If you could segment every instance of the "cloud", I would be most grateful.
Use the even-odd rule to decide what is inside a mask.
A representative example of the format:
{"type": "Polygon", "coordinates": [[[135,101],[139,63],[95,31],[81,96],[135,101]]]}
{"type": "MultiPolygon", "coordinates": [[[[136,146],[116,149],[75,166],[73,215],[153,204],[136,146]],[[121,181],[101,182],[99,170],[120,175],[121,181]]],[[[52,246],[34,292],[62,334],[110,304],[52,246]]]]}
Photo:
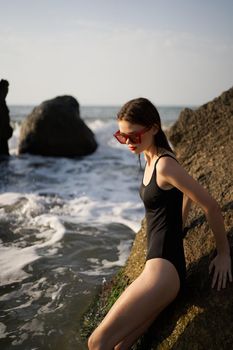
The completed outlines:
{"type": "Polygon", "coordinates": [[[83,104],[91,103],[96,104],[117,104],[135,96],[143,95],[164,104],[169,103],[198,103],[203,95],[204,100],[211,94],[220,93],[223,88],[232,81],[233,48],[225,42],[219,42],[211,38],[199,36],[186,32],[176,32],[161,30],[151,30],[138,27],[117,27],[110,24],[83,20],[74,20],[63,24],[63,29],[57,33],[22,32],[17,34],[8,29],[0,38],[1,50],[0,59],[4,74],[14,81],[15,86],[12,90],[11,100],[15,102],[38,102],[58,94],[70,93],[78,97],[83,104]]]}

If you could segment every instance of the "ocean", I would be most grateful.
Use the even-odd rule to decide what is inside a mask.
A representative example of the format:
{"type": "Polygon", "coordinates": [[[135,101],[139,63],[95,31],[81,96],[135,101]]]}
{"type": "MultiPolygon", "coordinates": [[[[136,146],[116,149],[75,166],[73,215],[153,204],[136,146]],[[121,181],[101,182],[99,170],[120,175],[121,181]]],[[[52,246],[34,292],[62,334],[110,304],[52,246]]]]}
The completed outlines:
{"type": "MultiPolygon", "coordinates": [[[[87,349],[85,342],[80,338],[79,329],[80,318],[101,286],[125,263],[136,233],[139,229],[145,211],[138,192],[142,176],[137,157],[129,152],[127,148],[118,143],[112,136],[117,129],[116,116],[119,107],[97,106],[84,106],[80,108],[81,117],[95,134],[99,147],[94,154],[79,158],[62,158],[35,156],[27,154],[18,155],[17,151],[21,122],[32,110],[34,106],[9,106],[11,119],[14,130],[12,137],[9,141],[10,159],[0,162],[0,349],[4,350],[48,350],[80,350],[87,349]]],[[[169,128],[177,119],[183,107],[159,107],[163,128],[169,128]]]]}

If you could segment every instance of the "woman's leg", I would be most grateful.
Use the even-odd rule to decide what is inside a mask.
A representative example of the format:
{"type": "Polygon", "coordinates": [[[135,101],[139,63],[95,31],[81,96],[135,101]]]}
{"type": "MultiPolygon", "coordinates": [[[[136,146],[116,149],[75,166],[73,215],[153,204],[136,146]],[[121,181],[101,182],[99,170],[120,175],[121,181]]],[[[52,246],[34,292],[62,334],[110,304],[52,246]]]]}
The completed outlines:
{"type": "Polygon", "coordinates": [[[159,312],[155,315],[154,315],[144,323],[137,328],[133,331],[117,344],[114,348],[114,350],[125,350],[130,349],[130,346],[134,344],[139,337],[144,334],[159,314],[159,312]]]}
{"type": "Polygon", "coordinates": [[[143,329],[144,325],[151,320],[155,319],[158,313],[162,311],[166,306],[172,302],[178,293],[180,285],[178,273],[173,264],[166,260],[158,258],[148,260],[143,271],[137,279],[125,290],[112,307],[106,316],[90,337],[88,342],[89,350],[113,350],[115,346],[122,343],[122,350],[124,341],[135,333],[135,341],[137,338],[137,330],[143,329]]]}

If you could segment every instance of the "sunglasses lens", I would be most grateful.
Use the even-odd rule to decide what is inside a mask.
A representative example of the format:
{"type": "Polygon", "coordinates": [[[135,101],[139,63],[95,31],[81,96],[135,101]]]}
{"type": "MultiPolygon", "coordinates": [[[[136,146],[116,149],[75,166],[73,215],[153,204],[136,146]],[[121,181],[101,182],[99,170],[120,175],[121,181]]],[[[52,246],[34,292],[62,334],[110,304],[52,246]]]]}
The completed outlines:
{"type": "Polygon", "coordinates": [[[137,144],[141,142],[139,141],[140,139],[138,135],[131,135],[129,139],[130,140],[132,144],[137,144]]]}
{"type": "Polygon", "coordinates": [[[122,144],[125,144],[128,139],[130,143],[135,144],[140,144],[141,142],[141,134],[142,136],[145,132],[144,130],[141,132],[135,132],[135,134],[121,134],[120,131],[116,132],[114,135],[118,141],[122,144]]]}
{"type": "Polygon", "coordinates": [[[117,139],[119,142],[123,144],[126,143],[126,139],[127,141],[126,137],[120,134],[115,134],[117,135],[114,135],[117,139]]]}

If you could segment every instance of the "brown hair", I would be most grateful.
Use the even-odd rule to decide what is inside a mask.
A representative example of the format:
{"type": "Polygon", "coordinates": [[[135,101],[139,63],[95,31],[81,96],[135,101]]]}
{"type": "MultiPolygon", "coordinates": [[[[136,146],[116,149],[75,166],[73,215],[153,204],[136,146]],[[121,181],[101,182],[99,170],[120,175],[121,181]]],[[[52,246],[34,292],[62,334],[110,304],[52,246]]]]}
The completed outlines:
{"type": "Polygon", "coordinates": [[[140,98],[133,99],[124,104],[120,110],[117,115],[117,120],[124,120],[129,122],[133,124],[139,124],[146,127],[151,127],[155,124],[159,126],[159,130],[154,137],[154,141],[157,148],[163,148],[173,153],[174,153],[169,144],[166,136],[161,127],[161,120],[158,111],[154,105],[147,99],[142,97],[140,98]]]}

